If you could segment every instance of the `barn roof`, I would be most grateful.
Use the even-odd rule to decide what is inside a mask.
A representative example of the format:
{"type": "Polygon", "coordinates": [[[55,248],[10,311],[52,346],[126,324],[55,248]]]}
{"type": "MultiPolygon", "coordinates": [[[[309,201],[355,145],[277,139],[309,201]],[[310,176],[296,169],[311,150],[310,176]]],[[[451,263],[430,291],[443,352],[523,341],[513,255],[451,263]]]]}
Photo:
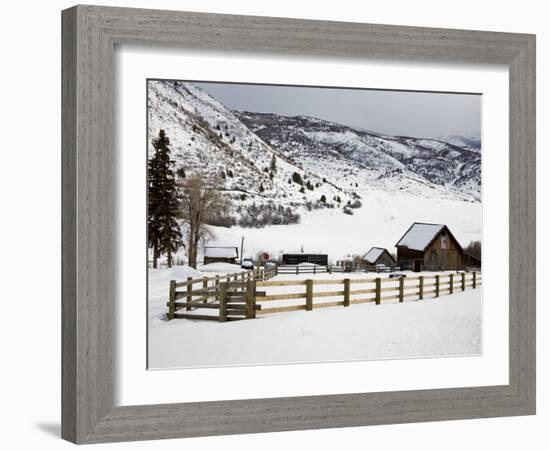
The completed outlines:
{"type": "Polygon", "coordinates": [[[398,242],[395,246],[402,246],[407,247],[412,250],[423,251],[429,246],[436,237],[446,226],[441,224],[419,223],[415,222],[407,231],[398,242]]]}
{"type": "Polygon", "coordinates": [[[385,248],[376,247],[372,247],[363,257],[363,259],[372,264],[374,264],[377,260],[384,252],[385,248]]]}
{"type": "Polygon", "coordinates": [[[238,258],[237,251],[237,247],[205,247],[204,252],[204,257],[219,258],[238,258]]]}

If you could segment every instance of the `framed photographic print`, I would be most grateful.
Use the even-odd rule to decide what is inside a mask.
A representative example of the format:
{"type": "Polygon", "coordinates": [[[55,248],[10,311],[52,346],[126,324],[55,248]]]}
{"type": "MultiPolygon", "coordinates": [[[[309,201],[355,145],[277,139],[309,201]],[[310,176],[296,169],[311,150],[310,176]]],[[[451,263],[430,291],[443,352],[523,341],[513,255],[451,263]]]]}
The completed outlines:
{"type": "Polygon", "coordinates": [[[531,414],[535,413],[535,39],[532,35],[85,6],[63,10],[63,438],[80,443],[200,436],[531,414]]]}

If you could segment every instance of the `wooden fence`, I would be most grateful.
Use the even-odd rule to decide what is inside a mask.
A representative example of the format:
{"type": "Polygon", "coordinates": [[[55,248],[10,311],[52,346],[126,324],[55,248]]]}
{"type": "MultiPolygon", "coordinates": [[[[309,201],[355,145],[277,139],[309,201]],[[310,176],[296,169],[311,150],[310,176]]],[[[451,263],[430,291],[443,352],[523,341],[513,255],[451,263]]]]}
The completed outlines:
{"type": "Polygon", "coordinates": [[[178,282],[170,280],[168,307],[168,319],[179,318],[189,318],[207,320],[217,320],[222,321],[249,318],[254,315],[250,296],[246,294],[254,292],[254,284],[258,281],[268,280],[277,274],[276,268],[269,269],[260,268],[252,270],[220,276],[197,278],[188,277],[186,281],[178,282]],[[182,310],[191,312],[198,309],[218,310],[217,314],[202,314],[182,313],[178,312],[182,310]]]}
{"type": "Polygon", "coordinates": [[[476,289],[482,282],[482,276],[480,272],[462,273],[410,277],[328,280],[277,280],[257,282],[255,289],[273,287],[297,287],[298,292],[275,294],[268,294],[259,290],[255,291],[256,305],[260,304],[257,314],[264,314],[304,310],[308,311],[319,308],[339,306],[345,307],[356,304],[373,302],[378,305],[389,300],[401,302],[414,299],[421,300],[425,298],[451,294],[471,288],[476,289]],[[264,303],[294,301],[293,305],[285,306],[265,307],[264,303]],[[330,289],[333,285],[336,289],[326,290],[327,285],[330,289]],[[296,304],[297,299],[304,302],[296,304]],[[320,290],[314,288],[323,286],[320,290]]]}
{"type": "Polygon", "coordinates": [[[305,265],[284,265],[278,266],[277,271],[278,274],[309,274],[326,273],[329,271],[327,266],[315,265],[303,264],[305,265]]]}
{"type": "Polygon", "coordinates": [[[429,297],[433,298],[479,287],[483,281],[481,272],[442,274],[408,277],[328,280],[271,280],[277,273],[276,269],[258,270],[214,278],[192,279],[178,283],[171,281],[168,308],[168,319],[183,318],[202,320],[228,321],[254,318],[258,315],[304,310],[309,311],[319,308],[341,306],[347,307],[351,305],[371,302],[377,305],[389,300],[403,302],[407,300],[421,300],[429,297]],[[260,288],[269,288],[273,290],[280,288],[288,289],[296,287],[298,292],[268,293],[260,288]],[[190,311],[202,308],[206,309],[215,314],[178,313],[182,309],[190,311]],[[194,289],[194,285],[202,282],[202,288],[194,289]],[[293,301],[291,305],[279,305],[283,303],[293,301]],[[268,306],[277,302],[276,306],[268,306]]]}

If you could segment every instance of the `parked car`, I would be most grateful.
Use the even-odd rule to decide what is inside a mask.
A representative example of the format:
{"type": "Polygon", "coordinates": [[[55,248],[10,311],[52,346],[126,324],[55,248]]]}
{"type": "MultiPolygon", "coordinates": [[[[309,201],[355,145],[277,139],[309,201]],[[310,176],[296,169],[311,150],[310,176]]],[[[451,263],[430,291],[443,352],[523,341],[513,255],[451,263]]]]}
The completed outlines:
{"type": "Polygon", "coordinates": [[[391,273],[389,276],[389,278],[405,278],[407,275],[403,273],[391,273]]]}
{"type": "Polygon", "coordinates": [[[391,270],[392,269],[384,264],[377,264],[376,267],[376,272],[390,272],[391,270]]]}
{"type": "Polygon", "coordinates": [[[273,269],[277,267],[277,264],[274,262],[270,261],[265,263],[265,269],[273,269]]]}
{"type": "Polygon", "coordinates": [[[246,258],[242,260],[241,264],[241,268],[243,268],[249,270],[253,270],[255,267],[254,261],[253,260],[249,258],[246,258]]]}

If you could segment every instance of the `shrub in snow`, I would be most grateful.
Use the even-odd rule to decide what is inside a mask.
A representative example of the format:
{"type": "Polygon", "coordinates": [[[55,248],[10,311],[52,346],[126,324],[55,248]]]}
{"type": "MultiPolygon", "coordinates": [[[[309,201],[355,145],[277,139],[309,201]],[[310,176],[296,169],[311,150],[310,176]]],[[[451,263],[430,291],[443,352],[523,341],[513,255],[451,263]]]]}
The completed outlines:
{"type": "Polygon", "coordinates": [[[177,176],[181,178],[185,178],[186,176],[185,169],[183,167],[179,167],[176,172],[177,176]]]}
{"type": "Polygon", "coordinates": [[[207,225],[223,227],[228,228],[236,224],[236,220],[233,216],[222,214],[218,214],[220,215],[214,215],[210,217],[205,221],[207,225]]]}
{"type": "Polygon", "coordinates": [[[347,206],[343,208],[343,210],[344,214],[351,215],[355,214],[354,213],[352,209],[347,206]]]}
{"type": "Polygon", "coordinates": [[[270,225],[282,225],[300,223],[300,215],[296,213],[289,207],[283,207],[281,204],[276,206],[272,203],[260,205],[254,203],[245,208],[245,212],[239,221],[239,225],[243,227],[252,227],[259,228],[270,225]]]}
{"type": "Polygon", "coordinates": [[[300,174],[296,172],[294,172],[292,176],[292,180],[296,183],[302,185],[303,185],[303,180],[300,174]]]}

